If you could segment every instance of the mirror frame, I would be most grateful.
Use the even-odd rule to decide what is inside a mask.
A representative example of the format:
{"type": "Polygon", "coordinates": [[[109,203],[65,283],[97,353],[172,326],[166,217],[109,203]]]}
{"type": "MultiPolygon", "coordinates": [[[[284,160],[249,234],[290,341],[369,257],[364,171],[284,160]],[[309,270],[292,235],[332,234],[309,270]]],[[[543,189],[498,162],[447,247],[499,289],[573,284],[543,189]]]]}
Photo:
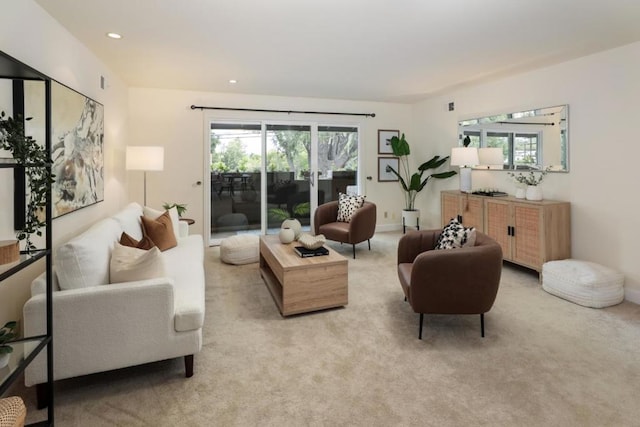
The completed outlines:
{"type": "Polygon", "coordinates": [[[503,167],[477,166],[473,169],[508,170],[538,170],[546,168],[550,171],[557,172],[569,172],[569,104],[563,104],[548,107],[527,109],[508,113],[501,113],[461,120],[458,123],[458,132],[459,146],[463,146],[463,142],[466,132],[472,131],[478,135],[472,146],[486,147],[486,136],[488,132],[496,132],[509,134],[508,150],[503,167]],[[511,152],[514,145],[513,136],[519,133],[528,133],[537,133],[536,149],[536,159],[542,158],[543,162],[529,165],[523,164],[515,164],[515,154],[511,152]],[[543,149],[548,153],[554,153],[555,161],[545,162],[545,157],[549,158],[551,154],[545,155],[543,149]]]}

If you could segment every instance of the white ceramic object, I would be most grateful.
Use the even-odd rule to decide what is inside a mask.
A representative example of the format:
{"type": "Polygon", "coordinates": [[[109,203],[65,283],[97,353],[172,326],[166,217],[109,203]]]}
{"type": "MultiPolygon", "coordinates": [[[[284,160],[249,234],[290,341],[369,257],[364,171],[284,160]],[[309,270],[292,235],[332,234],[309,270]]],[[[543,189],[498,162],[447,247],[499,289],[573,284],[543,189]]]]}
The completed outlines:
{"type": "Polygon", "coordinates": [[[516,190],[515,194],[515,198],[520,199],[525,199],[526,197],[526,188],[524,187],[517,187],[516,190]]]}
{"type": "Polygon", "coordinates": [[[313,250],[317,249],[321,247],[326,243],[325,235],[321,234],[314,236],[304,233],[298,238],[298,242],[307,249],[313,250]]]}
{"type": "Polygon", "coordinates": [[[0,355],[0,369],[5,367],[6,366],[7,366],[11,356],[11,353],[7,353],[0,355]]]}
{"type": "Polygon", "coordinates": [[[281,226],[281,228],[289,228],[293,230],[294,232],[294,240],[297,240],[301,234],[302,228],[301,224],[297,219],[293,218],[289,218],[289,219],[284,220],[281,226]]]}
{"type": "Polygon", "coordinates": [[[279,233],[279,238],[282,244],[288,244],[294,241],[295,237],[295,233],[294,230],[288,227],[282,227],[279,233]]]}
{"type": "Polygon", "coordinates": [[[529,185],[526,190],[526,199],[529,200],[535,201],[542,200],[542,191],[540,187],[541,186],[537,186],[529,185]]]}

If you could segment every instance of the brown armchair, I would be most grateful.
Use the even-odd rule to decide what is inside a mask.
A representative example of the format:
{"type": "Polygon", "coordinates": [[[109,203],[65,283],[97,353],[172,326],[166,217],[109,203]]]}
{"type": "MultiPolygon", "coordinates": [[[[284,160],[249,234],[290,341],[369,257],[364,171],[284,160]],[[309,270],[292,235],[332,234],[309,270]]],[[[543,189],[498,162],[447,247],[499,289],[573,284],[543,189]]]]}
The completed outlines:
{"type": "Polygon", "coordinates": [[[349,223],[337,221],[338,209],[338,201],[331,201],[317,207],[314,214],[314,228],[315,234],[323,234],[327,239],[352,244],[353,246],[353,257],[355,260],[355,245],[366,240],[370,251],[371,248],[370,239],[374,235],[377,215],[376,210],[376,206],[374,203],[365,201],[363,206],[354,213],[349,223]]]}
{"type": "Polygon", "coordinates": [[[499,244],[489,236],[476,231],[477,235],[475,246],[455,249],[434,250],[441,230],[425,230],[411,232],[403,236],[399,241],[397,266],[399,279],[405,295],[414,312],[420,313],[419,339],[421,339],[424,314],[480,314],[481,324],[481,336],[484,337],[484,313],[490,310],[496,298],[502,269],[502,250],[499,244]]]}

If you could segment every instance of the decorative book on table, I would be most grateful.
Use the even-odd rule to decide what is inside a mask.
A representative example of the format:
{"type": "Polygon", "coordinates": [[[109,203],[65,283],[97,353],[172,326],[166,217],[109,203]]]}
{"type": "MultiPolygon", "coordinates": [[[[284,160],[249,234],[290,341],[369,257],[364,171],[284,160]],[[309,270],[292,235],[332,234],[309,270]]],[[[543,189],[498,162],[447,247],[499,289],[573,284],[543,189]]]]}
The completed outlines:
{"type": "Polygon", "coordinates": [[[310,257],[317,256],[326,255],[330,254],[328,249],[324,247],[320,247],[316,249],[308,249],[302,246],[296,246],[295,245],[294,250],[299,256],[304,257],[310,257]]]}

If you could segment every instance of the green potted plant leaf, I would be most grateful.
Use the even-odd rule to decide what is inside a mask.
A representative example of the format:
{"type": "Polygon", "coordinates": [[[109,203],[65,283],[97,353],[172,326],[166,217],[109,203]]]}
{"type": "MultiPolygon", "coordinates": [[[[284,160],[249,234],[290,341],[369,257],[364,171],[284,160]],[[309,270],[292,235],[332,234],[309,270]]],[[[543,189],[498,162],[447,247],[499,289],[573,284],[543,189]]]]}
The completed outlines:
{"type": "Polygon", "coordinates": [[[397,171],[392,166],[387,166],[389,172],[393,173],[398,179],[402,189],[404,191],[405,205],[402,216],[403,220],[403,224],[410,225],[417,224],[419,217],[419,210],[415,209],[415,200],[418,193],[424,189],[430,178],[441,179],[448,178],[457,174],[455,171],[450,171],[435,173],[428,173],[427,171],[436,169],[443,165],[449,158],[449,156],[444,157],[436,156],[421,164],[416,172],[412,173],[409,166],[409,156],[411,153],[410,147],[403,133],[400,138],[395,136],[390,139],[391,146],[394,156],[398,157],[399,161],[399,167],[397,171]]]}
{"type": "Polygon", "coordinates": [[[10,357],[10,354],[14,351],[12,346],[5,344],[17,338],[17,321],[10,321],[5,324],[0,330],[0,369],[7,365],[10,357]]]}
{"type": "Polygon", "coordinates": [[[179,217],[182,217],[183,213],[187,212],[186,204],[172,203],[164,202],[163,205],[162,205],[164,209],[168,210],[174,207],[175,207],[179,217]]]}

